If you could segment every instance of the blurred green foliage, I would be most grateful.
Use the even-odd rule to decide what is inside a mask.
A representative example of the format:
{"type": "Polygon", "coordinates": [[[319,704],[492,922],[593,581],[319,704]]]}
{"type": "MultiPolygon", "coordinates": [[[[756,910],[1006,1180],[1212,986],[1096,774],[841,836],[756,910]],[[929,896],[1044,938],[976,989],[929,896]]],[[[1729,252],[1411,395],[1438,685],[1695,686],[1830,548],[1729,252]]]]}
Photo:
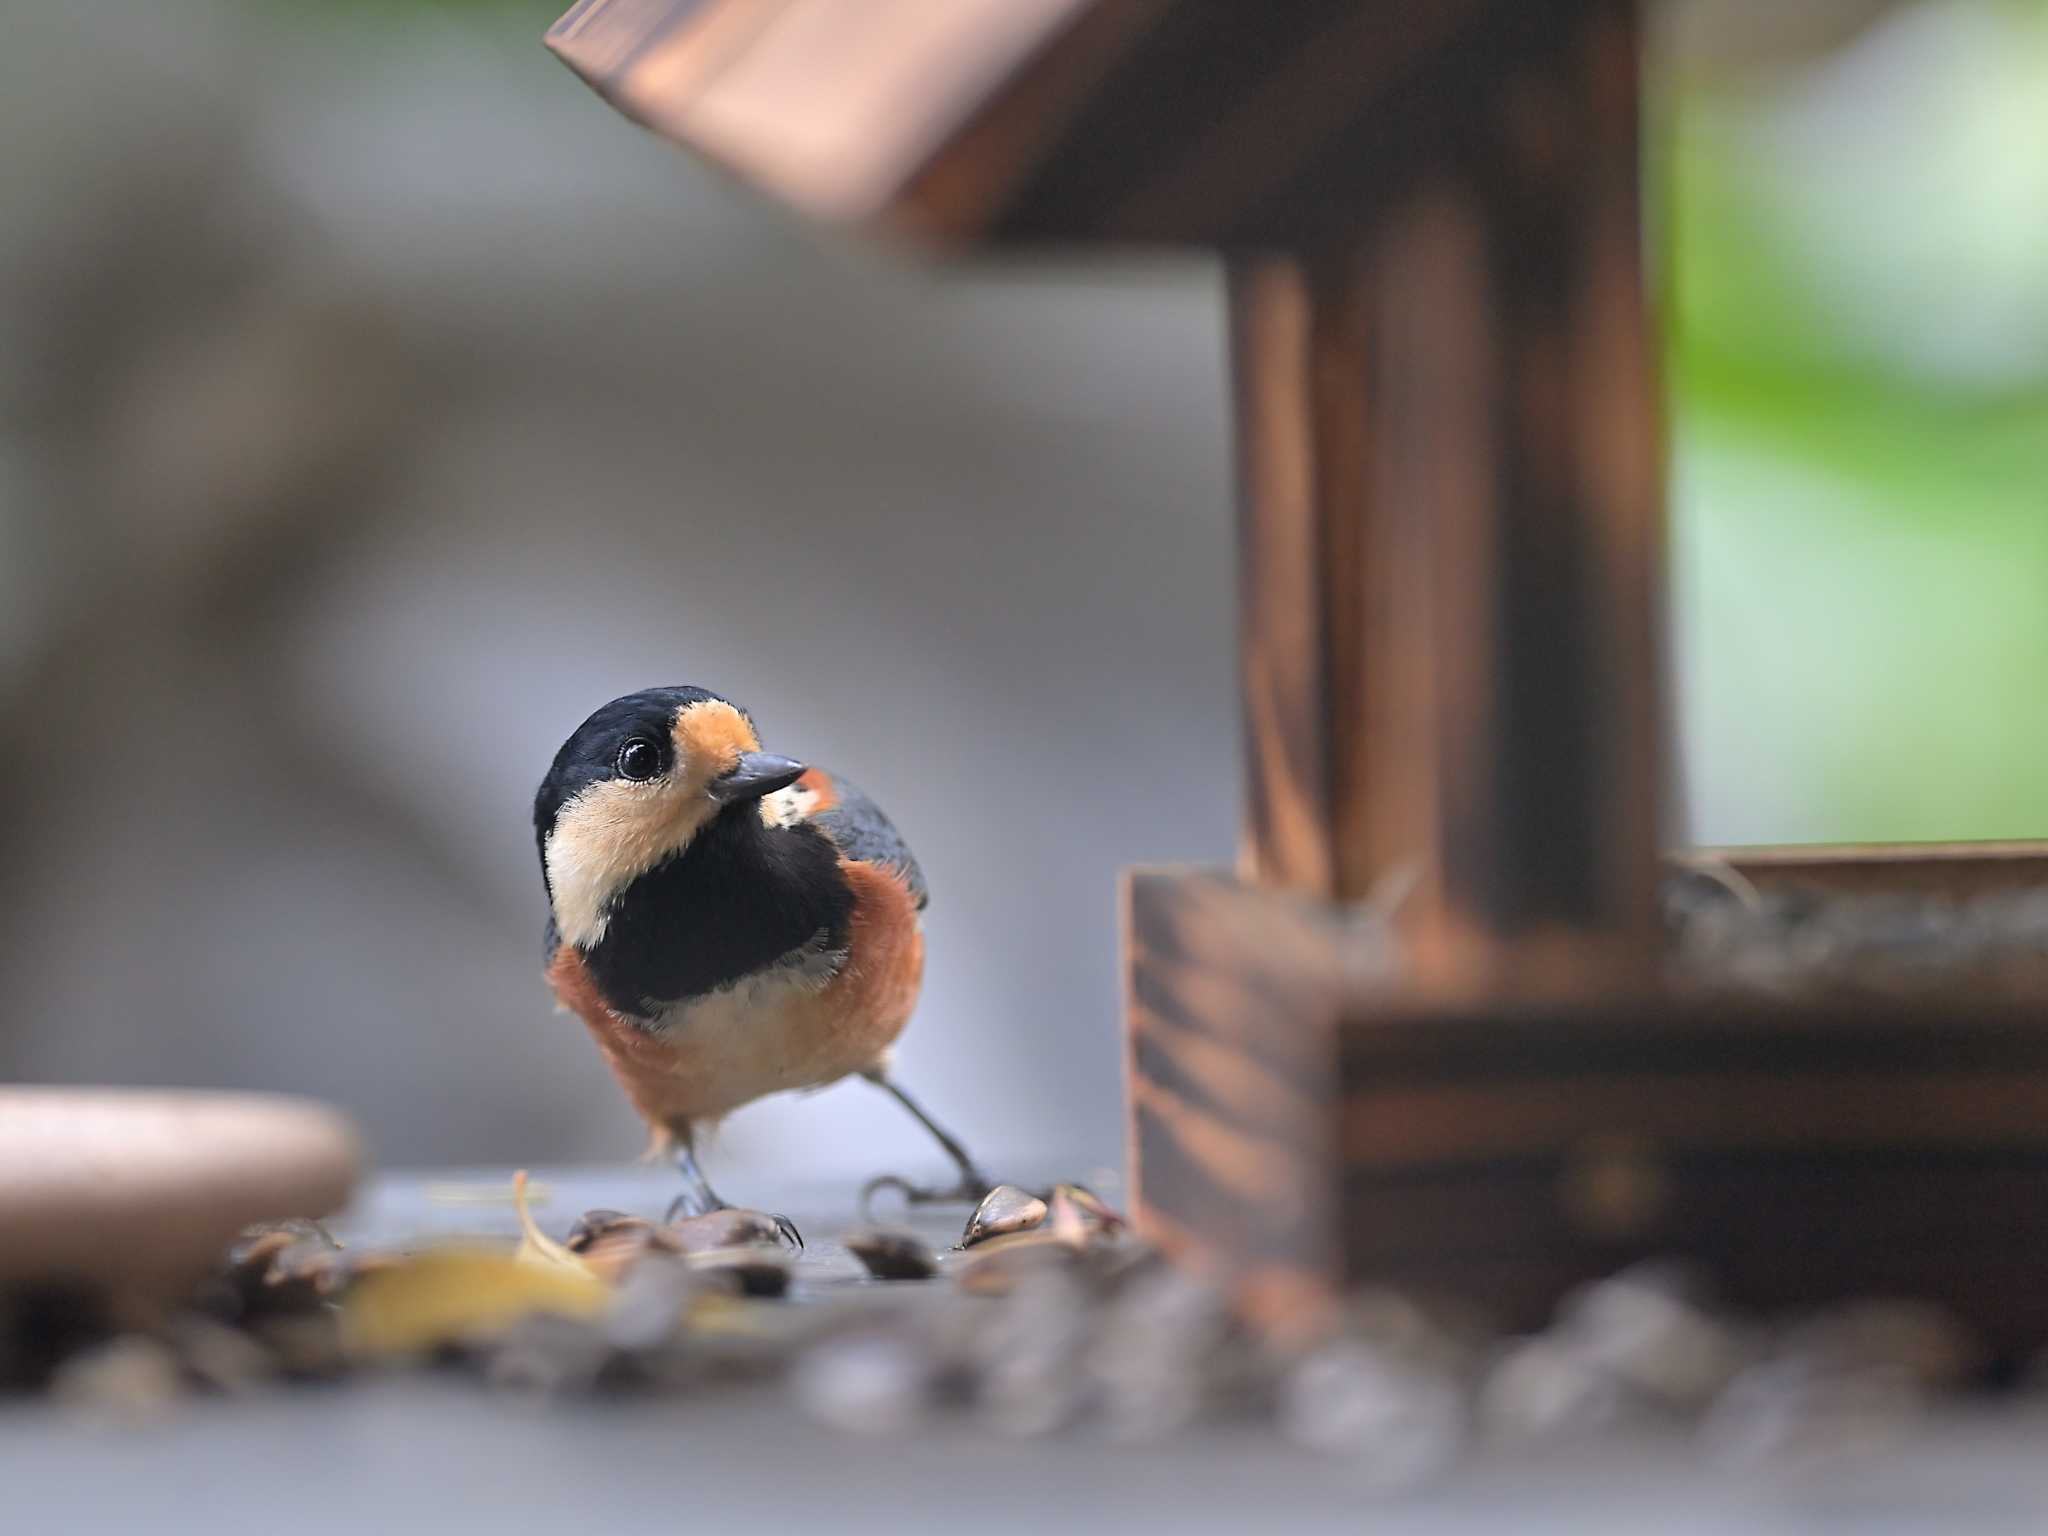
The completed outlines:
{"type": "Polygon", "coordinates": [[[1696,833],[1711,840],[1994,837],[2048,834],[2048,3],[2035,0],[1940,0],[1899,10],[1840,54],[1758,82],[1674,82],[1663,150],[1669,260],[1665,315],[1675,454],[1674,571],[1683,718],[1696,833]]]}

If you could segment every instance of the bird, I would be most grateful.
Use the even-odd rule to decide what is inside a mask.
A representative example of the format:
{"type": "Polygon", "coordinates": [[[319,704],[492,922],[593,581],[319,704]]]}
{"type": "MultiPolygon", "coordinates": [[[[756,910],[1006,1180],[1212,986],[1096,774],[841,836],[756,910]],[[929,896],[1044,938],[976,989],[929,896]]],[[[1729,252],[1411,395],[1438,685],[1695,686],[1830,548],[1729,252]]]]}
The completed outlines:
{"type": "MultiPolygon", "coordinates": [[[[752,716],[738,704],[701,686],[649,688],[608,701],[581,723],[557,752],[534,797],[533,823],[548,902],[545,978],[560,1006],[587,1025],[625,1096],[651,1129],[650,1153],[670,1155],[684,1183],[669,1218],[727,1209],[697,1159],[702,1136],[732,1111],[775,1092],[818,1089],[856,1074],[884,1090],[935,1139],[958,1175],[951,1188],[929,1188],[892,1175],[870,1181],[867,1192],[893,1185],[914,1202],[980,1199],[992,1186],[972,1157],[893,1077],[890,1057],[919,997],[924,961],[925,877],[902,836],[874,802],[844,777],[763,749],[752,716]]],[[[776,1218],[792,1241],[802,1240],[784,1218],[776,1218]]]]}

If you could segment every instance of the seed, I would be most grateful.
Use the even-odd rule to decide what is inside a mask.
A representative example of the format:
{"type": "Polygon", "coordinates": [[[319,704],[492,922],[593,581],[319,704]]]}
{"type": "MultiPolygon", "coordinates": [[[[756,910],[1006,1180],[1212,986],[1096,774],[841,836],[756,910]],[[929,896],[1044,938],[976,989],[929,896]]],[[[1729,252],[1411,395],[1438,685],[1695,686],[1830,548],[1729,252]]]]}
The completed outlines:
{"type": "Polygon", "coordinates": [[[1422,1369],[1379,1348],[1356,1341],[1343,1341],[1317,1350],[1296,1363],[1282,1379],[1279,1402],[1280,1431],[1295,1443],[1353,1460],[1376,1488],[1408,1488],[1439,1473],[1455,1458],[1466,1437],[1469,1417],[1456,1383],[1439,1372],[1422,1369]]]}
{"type": "Polygon", "coordinates": [[[1691,1298],[1689,1280],[1680,1272],[1652,1265],[1640,1265],[1584,1288],[1561,1304],[1556,1339],[1623,1383],[1674,1410],[1690,1413],[1704,1407],[1754,1356],[1754,1347],[1733,1326],[1713,1316],[1691,1298]]]}
{"type": "Polygon", "coordinates": [[[921,1425],[929,1408],[930,1372],[926,1362],[908,1340],[887,1334],[865,1333],[831,1338],[804,1353],[792,1381],[797,1402],[812,1418],[832,1428],[855,1434],[878,1437],[906,1434],[921,1425]]]}
{"type": "Polygon", "coordinates": [[[751,1244],[689,1252],[686,1259],[694,1272],[726,1280],[737,1294],[754,1297],[781,1297],[788,1292],[791,1275],[790,1266],[780,1250],[763,1244],[751,1244]]]}
{"type": "Polygon", "coordinates": [[[977,1404],[982,1421],[1009,1434],[1044,1435],[1071,1423],[1083,1405],[1085,1379],[1076,1366],[1091,1333],[1088,1296],[1070,1264],[1059,1268],[1041,1268],[1021,1278],[1004,1304],[988,1309],[988,1319],[973,1341],[977,1404]]]}
{"type": "Polygon", "coordinates": [[[959,1289],[970,1294],[982,1296],[1007,1296],[1024,1277],[1038,1270],[1063,1268],[1075,1264],[1078,1251],[1058,1235],[1042,1230],[1011,1233],[984,1241],[948,1266],[959,1289]]]}
{"type": "Polygon", "coordinates": [[[686,1254],[756,1245],[779,1245],[783,1240],[783,1227],[773,1215],[753,1210],[729,1208],[677,1220],[663,1230],[686,1254]]]}
{"type": "Polygon", "coordinates": [[[623,1233],[659,1231],[656,1225],[644,1218],[613,1210],[600,1208],[587,1211],[577,1220],[563,1240],[563,1246],[573,1253],[584,1253],[599,1242],[623,1233]]]}
{"type": "Polygon", "coordinates": [[[276,1356],[253,1336],[195,1313],[176,1318],[168,1328],[168,1340],[185,1372],[208,1389],[224,1393],[244,1392],[276,1376],[280,1367],[276,1356]]]}
{"type": "Polygon", "coordinates": [[[870,1275],[881,1280],[925,1280],[937,1275],[937,1265],[929,1249],[915,1236],[905,1233],[874,1229],[848,1234],[843,1240],[844,1245],[861,1263],[870,1275]]]}
{"type": "Polygon", "coordinates": [[[1226,1299],[1215,1288],[1177,1269],[1156,1262],[1127,1272],[1117,1293],[1095,1315],[1093,1336],[1082,1356],[1082,1366],[1096,1393],[1105,1427],[1113,1439],[1156,1442],[1194,1421],[1210,1407],[1227,1348],[1236,1331],[1226,1299]]]}
{"type": "Polygon", "coordinates": [[[500,1388],[544,1394],[586,1391],[595,1385],[611,1358],[612,1347],[603,1330],[589,1320],[539,1311],[519,1319],[481,1349],[486,1380],[500,1388]]]}
{"type": "Polygon", "coordinates": [[[995,1237],[1021,1232],[1038,1226],[1049,1213],[1046,1201],[1016,1186],[1000,1184],[985,1196],[967,1221],[960,1247],[971,1247],[995,1237]]]}
{"type": "Polygon", "coordinates": [[[1926,1397],[1907,1371],[1895,1368],[1828,1369],[1808,1360],[1772,1360],[1746,1368],[1716,1399],[1700,1426],[1700,1443],[1709,1459],[1740,1470],[1812,1470],[1868,1461],[1892,1447],[1924,1409],[1926,1397]]]}
{"type": "Polygon", "coordinates": [[[179,1366],[169,1350],[151,1337],[125,1334],[71,1357],[58,1367],[49,1384],[52,1396],[61,1405],[88,1418],[122,1424],[146,1422],[161,1416],[181,1394],[179,1366]]]}
{"type": "Polygon", "coordinates": [[[280,1315],[254,1319],[249,1326],[250,1334],[273,1354],[285,1376],[303,1379],[327,1379],[340,1375],[346,1363],[335,1313],[330,1310],[298,1315],[280,1315]]]}
{"type": "Polygon", "coordinates": [[[717,1283],[698,1275],[683,1259],[663,1252],[649,1252],[623,1275],[613,1293],[604,1320],[605,1335],[615,1348],[637,1353],[655,1350],[675,1339],[692,1305],[717,1283]]]}
{"type": "Polygon", "coordinates": [[[1479,1393],[1479,1413],[1489,1432],[1505,1440],[1558,1440],[1571,1438],[1610,1427],[1619,1418],[1624,1394],[1614,1377],[1550,1338],[1538,1337],[1510,1345],[1485,1374],[1479,1393]]]}
{"type": "Polygon", "coordinates": [[[1125,1230],[1127,1225],[1123,1217],[1109,1207],[1089,1189],[1079,1184],[1061,1184],[1054,1187],[1050,1198],[1047,1224],[1058,1230],[1076,1229],[1091,1235],[1113,1236],[1125,1230]]]}
{"type": "Polygon", "coordinates": [[[1841,1305],[1788,1329],[1777,1342],[1775,1353],[1780,1357],[1803,1358],[1839,1369],[1886,1367],[1902,1370],[1922,1386],[1938,1390],[1963,1387],[1981,1376],[1988,1358],[1983,1344],[1952,1314],[1934,1304],[1898,1299],[1870,1299],[1841,1305]]]}

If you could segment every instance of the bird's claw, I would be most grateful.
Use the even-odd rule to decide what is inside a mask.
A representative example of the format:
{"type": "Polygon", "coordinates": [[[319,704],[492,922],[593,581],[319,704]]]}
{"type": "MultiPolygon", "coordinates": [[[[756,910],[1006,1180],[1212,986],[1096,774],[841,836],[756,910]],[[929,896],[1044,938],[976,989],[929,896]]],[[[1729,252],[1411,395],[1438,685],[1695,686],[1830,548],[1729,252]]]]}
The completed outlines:
{"type": "Polygon", "coordinates": [[[938,1204],[954,1204],[977,1205],[995,1185],[977,1172],[964,1177],[951,1187],[941,1188],[916,1184],[898,1175],[888,1174],[871,1179],[862,1189],[859,1200],[863,1220],[872,1220],[872,1207],[876,1196],[886,1190],[894,1190],[900,1193],[908,1207],[938,1204]]]}
{"type": "Polygon", "coordinates": [[[753,1235],[735,1235],[732,1241],[757,1241],[761,1235],[758,1226],[771,1226],[779,1241],[794,1251],[801,1252],[807,1247],[800,1231],[791,1219],[780,1213],[746,1210],[720,1202],[708,1204],[688,1192],[677,1197],[669,1206],[665,1220],[670,1225],[727,1212],[748,1218],[757,1226],[753,1235]]]}

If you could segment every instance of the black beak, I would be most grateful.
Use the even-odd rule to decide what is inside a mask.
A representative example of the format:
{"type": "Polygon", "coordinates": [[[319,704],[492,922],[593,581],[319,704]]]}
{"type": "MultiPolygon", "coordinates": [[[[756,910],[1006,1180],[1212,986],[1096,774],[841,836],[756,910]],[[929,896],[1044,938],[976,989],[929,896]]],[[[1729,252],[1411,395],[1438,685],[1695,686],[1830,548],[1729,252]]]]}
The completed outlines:
{"type": "Polygon", "coordinates": [[[789,786],[806,771],[806,765],[786,757],[768,753],[748,752],[742,754],[736,767],[711,782],[707,790],[712,799],[723,806],[756,799],[789,786]]]}

